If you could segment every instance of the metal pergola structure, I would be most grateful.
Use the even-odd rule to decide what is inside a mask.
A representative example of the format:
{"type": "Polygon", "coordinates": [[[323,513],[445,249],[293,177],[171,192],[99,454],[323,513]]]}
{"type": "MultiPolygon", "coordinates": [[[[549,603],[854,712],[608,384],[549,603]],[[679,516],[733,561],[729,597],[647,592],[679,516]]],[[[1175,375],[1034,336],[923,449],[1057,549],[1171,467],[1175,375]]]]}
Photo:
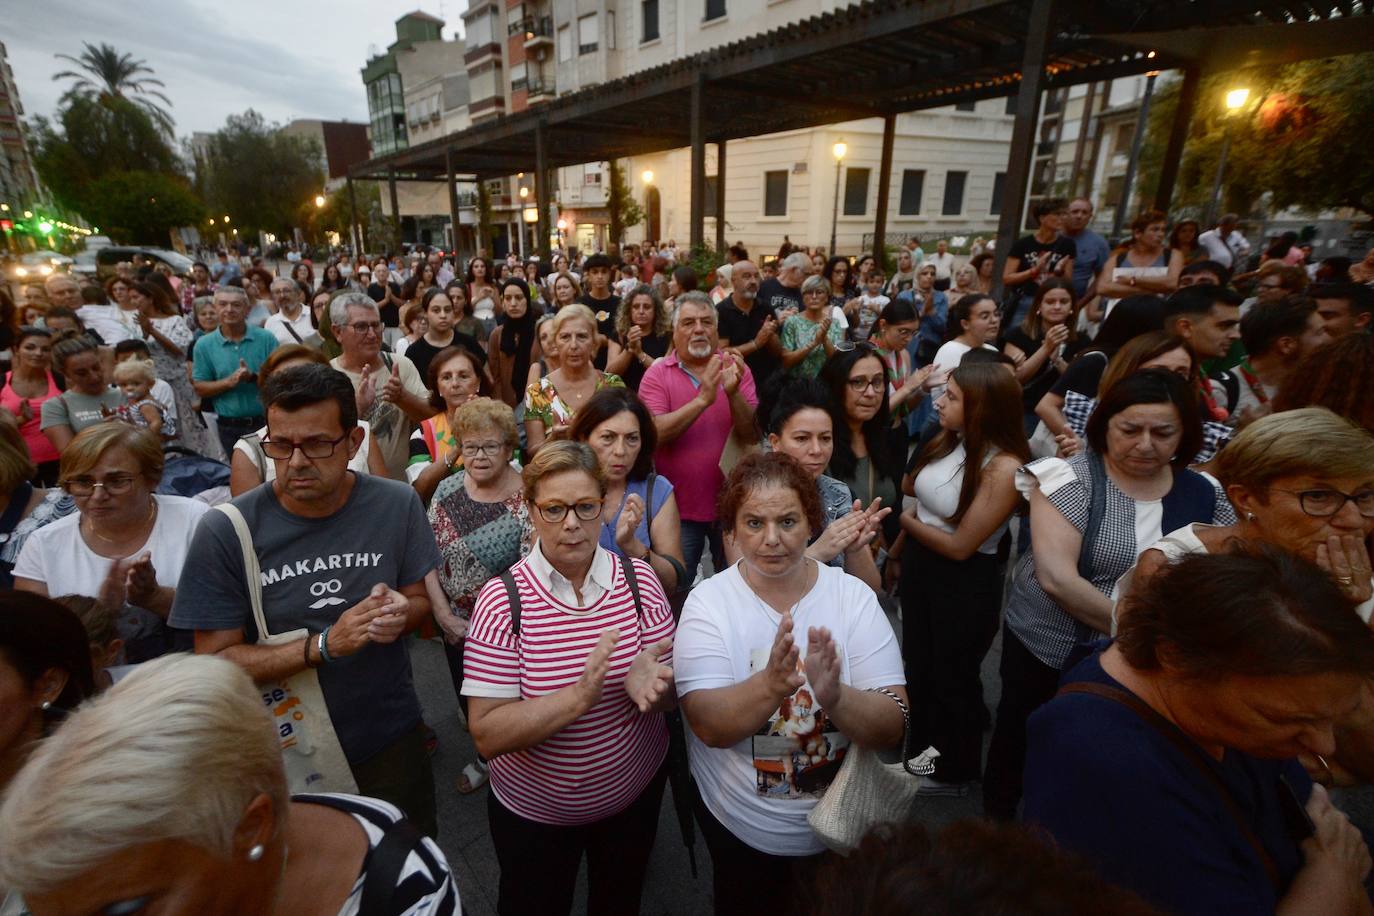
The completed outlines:
{"type": "MultiPolygon", "coordinates": [[[[1374,48],[1374,0],[864,0],[855,4],[568,95],[357,166],[349,171],[352,178],[388,181],[393,219],[398,220],[396,181],[446,181],[456,239],[458,175],[474,175],[480,180],[523,172],[534,173],[540,254],[549,258],[550,169],[687,147],[691,148],[690,242],[694,247],[705,242],[705,144],[717,144],[716,214],[724,215],[726,144],[731,140],[864,118],[883,118],[884,128],[874,238],[876,250],[885,240],[896,114],[1014,94],[1017,101],[996,250],[1003,254],[1020,228],[1042,93],[1049,89],[1166,69],[1183,69],[1185,77],[1154,204],[1167,211],[1202,73],[1215,69],[1280,63],[1374,48]]],[[[717,218],[715,242],[723,249],[725,220],[717,218]]]]}

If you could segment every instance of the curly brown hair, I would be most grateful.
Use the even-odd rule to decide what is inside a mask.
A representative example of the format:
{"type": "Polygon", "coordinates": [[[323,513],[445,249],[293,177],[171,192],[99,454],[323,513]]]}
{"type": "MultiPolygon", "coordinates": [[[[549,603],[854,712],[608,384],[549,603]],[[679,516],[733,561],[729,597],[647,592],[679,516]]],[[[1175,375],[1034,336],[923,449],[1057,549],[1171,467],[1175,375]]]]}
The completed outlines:
{"type": "Polygon", "coordinates": [[[717,514],[725,534],[735,531],[737,515],[746,500],[755,490],[769,486],[792,488],[799,498],[813,537],[819,535],[824,526],[821,503],[816,483],[797,461],[790,456],[776,452],[750,454],[739,461],[729,475],[718,497],[717,514]]]}
{"type": "Polygon", "coordinates": [[[1274,400],[1274,412],[1310,406],[1325,407],[1374,433],[1374,398],[1368,394],[1374,390],[1374,336],[1358,333],[1345,336],[1322,346],[1307,355],[1289,376],[1274,400]]]}

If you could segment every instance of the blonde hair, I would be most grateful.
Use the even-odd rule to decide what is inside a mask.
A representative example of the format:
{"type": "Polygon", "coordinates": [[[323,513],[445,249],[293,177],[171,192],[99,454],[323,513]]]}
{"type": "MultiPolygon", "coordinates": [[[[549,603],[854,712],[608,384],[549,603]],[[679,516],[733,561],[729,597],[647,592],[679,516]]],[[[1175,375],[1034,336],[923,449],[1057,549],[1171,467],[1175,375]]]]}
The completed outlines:
{"type": "Polygon", "coordinates": [[[223,859],[234,853],[234,835],[247,806],[260,795],[268,795],[279,826],[289,803],[279,741],[260,692],[240,666],[219,657],[170,655],[145,663],[105,693],[85,703],[39,746],[12,782],[0,810],[0,883],[25,896],[47,893],[130,848],[165,840],[184,841],[223,859]]]}
{"type": "Polygon", "coordinates": [[[73,594],[58,597],[54,600],[74,613],[85,628],[89,642],[104,649],[120,637],[117,628],[118,610],[110,604],[94,597],[73,594]]]}
{"type": "Polygon", "coordinates": [[[16,419],[6,411],[0,411],[0,492],[12,493],[15,488],[35,475],[37,468],[31,458],[26,444],[23,439],[16,419]]]}
{"type": "Polygon", "coordinates": [[[552,320],[552,332],[555,342],[562,327],[572,321],[585,321],[591,329],[593,338],[598,334],[598,322],[594,313],[585,305],[578,303],[574,303],[564,306],[556,312],[552,320]]]}
{"type": "Polygon", "coordinates": [[[605,475],[593,450],[586,443],[567,440],[555,440],[544,443],[525,467],[522,474],[525,498],[530,504],[534,503],[539,484],[544,477],[571,471],[584,471],[597,482],[601,495],[605,496],[606,488],[605,475]]]}
{"type": "MultiPolygon", "coordinates": [[[[504,444],[513,450],[519,443],[518,433],[512,408],[503,402],[489,398],[477,398],[461,406],[455,413],[452,432],[460,444],[465,436],[494,428],[501,436],[504,444]]],[[[471,355],[461,351],[465,355],[472,361],[471,355]]]]}
{"type": "Polygon", "coordinates": [[[135,459],[145,480],[154,486],[161,480],[164,464],[164,456],[160,442],[149,430],[121,423],[100,423],[83,430],[73,438],[61,455],[60,464],[60,482],[64,487],[70,479],[88,474],[98,463],[107,450],[118,447],[126,448],[135,459]]]}
{"type": "Polygon", "coordinates": [[[113,378],[116,383],[127,380],[145,381],[151,385],[157,381],[155,365],[151,359],[142,359],[132,358],[116,363],[112,373],[113,378]]]}
{"type": "Polygon", "coordinates": [[[1224,487],[1239,485],[1258,495],[1275,481],[1283,477],[1308,476],[1320,479],[1353,478],[1374,478],[1374,434],[1323,407],[1306,407],[1268,415],[1248,425],[1218,454],[1214,464],[1215,473],[1224,487]]]}

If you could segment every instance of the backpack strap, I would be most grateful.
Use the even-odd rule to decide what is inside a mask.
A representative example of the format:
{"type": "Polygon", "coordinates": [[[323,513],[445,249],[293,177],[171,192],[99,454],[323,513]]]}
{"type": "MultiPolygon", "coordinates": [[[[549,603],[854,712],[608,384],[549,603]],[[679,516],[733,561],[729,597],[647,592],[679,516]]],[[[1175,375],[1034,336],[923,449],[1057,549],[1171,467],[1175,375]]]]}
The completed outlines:
{"type": "Polygon", "coordinates": [[[1105,515],[1108,481],[1103,460],[1100,454],[1093,450],[1087,452],[1089,473],[1087,483],[1090,500],[1089,514],[1083,535],[1077,563],[1077,571],[1084,580],[1091,582],[1093,567],[1092,549],[1100,530],[1105,515]]]}
{"type": "Polygon", "coordinates": [[[1078,682],[1065,685],[1058,690],[1057,697],[1069,694],[1087,694],[1114,702],[1126,707],[1173,745],[1215,789],[1218,797],[1234,821],[1242,836],[1253,849],[1277,893],[1281,893],[1283,889],[1281,874],[1273,858],[1254,831],[1246,815],[1240,807],[1230,789],[1195,742],[1180,729],[1133,694],[1115,687],[1095,682],[1078,682]]]}
{"type": "Polygon", "coordinates": [[[499,577],[503,584],[507,594],[509,611],[511,619],[511,633],[518,640],[520,632],[521,603],[517,586],[509,569],[501,573],[499,577]]]}
{"type": "Polygon", "coordinates": [[[617,554],[625,578],[632,595],[635,606],[637,618],[642,622],[644,617],[641,595],[637,575],[631,560],[625,556],[617,554]]]}

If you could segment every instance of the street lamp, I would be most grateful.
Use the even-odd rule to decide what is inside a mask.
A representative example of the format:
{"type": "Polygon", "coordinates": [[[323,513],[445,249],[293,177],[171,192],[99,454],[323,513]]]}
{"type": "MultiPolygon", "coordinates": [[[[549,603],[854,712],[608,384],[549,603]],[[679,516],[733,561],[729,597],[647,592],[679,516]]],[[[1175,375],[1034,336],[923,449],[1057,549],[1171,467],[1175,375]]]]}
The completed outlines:
{"type": "Polygon", "coordinates": [[[1232,128],[1230,118],[1234,113],[1243,109],[1248,101],[1250,90],[1246,87],[1239,87],[1227,91],[1224,98],[1227,120],[1224,126],[1223,141],[1214,182],[1213,190],[1207,214],[1207,226],[1213,226],[1219,213],[1221,201],[1222,187],[1231,141],[1232,128]]]}
{"type": "Polygon", "coordinates": [[[230,218],[227,214],[223,217],[223,221],[226,225],[230,222],[230,218]]]}
{"type": "Polygon", "coordinates": [[[832,230],[830,240],[830,256],[835,256],[837,243],[837,224],[840,190],[840,182],[842,161],[847,152],[847,145],[842,138],[833,145],[832,152],[836,162],[834,201],[832,216],[832,230]]]}
{"type": "Polygon", "coordinates": [[[645,169],[640,176],[645,189],[644,219],[645,223],[645,241],[652,244],[656,240],[652,238],[652,220],[651,187],[655,176],[653,170],[645,169]]]}
{"type": "Polygon", "coordinates": [[[322,208],[325,204],[326,200],[323,195],[316,195],[314,199],[315,206],[318,208],[322,208]]]}

